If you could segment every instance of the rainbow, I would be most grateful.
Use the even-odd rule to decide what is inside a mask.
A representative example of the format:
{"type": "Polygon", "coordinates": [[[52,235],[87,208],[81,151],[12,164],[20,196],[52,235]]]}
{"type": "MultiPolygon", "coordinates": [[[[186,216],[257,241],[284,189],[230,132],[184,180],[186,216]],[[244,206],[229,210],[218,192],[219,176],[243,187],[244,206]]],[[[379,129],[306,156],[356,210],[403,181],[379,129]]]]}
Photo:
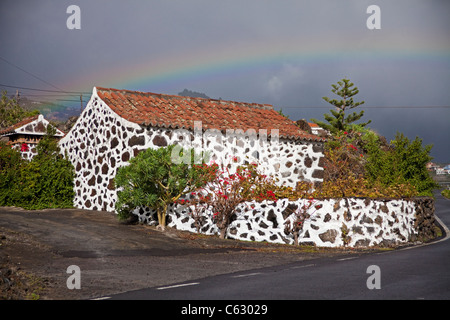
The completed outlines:
{"type": "Polygon", "coordinates": [[[450,48],[448,43],[442,43],[438,48],[436,39],[426,39],[427,43],[415,43],[413,38],[399,42],[397,35],[383,35],[383,41],[380,47],[370,42],[371,39],[363,40],[353,40],[351,44],[341,45],[337,39],[330,42],[330,38],[316,39],[282,39],[268,44],[264,42],[258,43],[238,43],[232,46],[228,44],[215,47],[205,47],[200,50],[170,53],[133,62],[126,61],[122,64],[102,70],[93,70],[64,84],[64,88],[79,91],[91,90],[93,86],[98,86],[147,91],[151,91],[152,87],[160,88],[174,86],[181,90],[183,85],[189,80],[200,81],[209,81],[256,72],[264,68],[275,68],[285,62],[292,62],[309,65],[351,61],[360,61],[370,63],[377,61],[405,61],[422,62],[445,61],[448,66],[450,59],[450,48]]]}

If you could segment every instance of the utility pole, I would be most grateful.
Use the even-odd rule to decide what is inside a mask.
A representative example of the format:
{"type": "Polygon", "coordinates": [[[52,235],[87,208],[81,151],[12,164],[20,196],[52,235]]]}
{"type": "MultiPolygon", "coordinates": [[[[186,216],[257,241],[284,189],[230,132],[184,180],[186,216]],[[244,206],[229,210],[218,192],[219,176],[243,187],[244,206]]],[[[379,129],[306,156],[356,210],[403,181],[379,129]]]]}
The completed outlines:
{"type": "Polygon", "coordinates": [[[16,101],[19,106],[19,100],[20,98],[19,91],[17,88],[16,93],[16,101]]]}
{"type": "Polygon", "coordinates": [[[82,94],[80,94],[80,105],[81,103],[80,110],[80,115],[82,113],[83,109],[82,94]]]}

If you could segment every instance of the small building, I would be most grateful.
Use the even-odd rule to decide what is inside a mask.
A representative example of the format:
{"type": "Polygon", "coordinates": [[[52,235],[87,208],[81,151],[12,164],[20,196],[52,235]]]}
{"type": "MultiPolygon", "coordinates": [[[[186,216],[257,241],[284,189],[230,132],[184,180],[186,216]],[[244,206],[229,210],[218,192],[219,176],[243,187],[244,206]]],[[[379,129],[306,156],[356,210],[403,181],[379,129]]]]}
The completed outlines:
{"type": "Polygon", "coordinates": [[[162,147],[172,144],[177,144],[186,148],[195,148],[197,152],[208,151],[213,161],[220,164],[227,164],[232,159],[242,164],[256,162],[262,171],[277,178],[281,184],[295,188],[297,181],[304,180],[314,183],[323,181],[323,145],[326,139],[302,131],[294,122],[279,114],[271,105],[218,100],[95,87],[90,100],[75,124],[65,137],[60,140],[61,153],[66,152],[75,169],[75,193],[74,206],[84,209],[114,211],[116,199],[114,178],[119,167],[126,165],[127,161],[145,149],[162,147]]]}
{"type": "Polygon", "coordinates": [[[329,136],[329,132],[318,125],[314,123],[306,121],[308,120],[302,119],[301,119],[296,121],[296,125],[302,130],[309,133],[322,137],[327,138],[325,137],[329,136]]]}
{"type": "Polygon", "coordinates": [[[328,131],[322,128],[318,125],[315,123],[313,123],[309,122],[308,125],[310,126],[312,133],[313,134],[321,136],[326,136],[330,133],[328,131]]]}
{"type": "MultiPolygon", "coordinates": [[[[36,146],[42,138],[47,132],[47,127],[49,123],[44,117],[44,116],[41,114],[26,118],[19,122],[11,126],[0,131],[0,136],[2,140],[6,141],[6,143],[20,152],[23,159],[31,160],[37,153],[36,146]]],[[[60,138],[64,136],[64,132],[56,128],[55,138],[60,138]]]]}

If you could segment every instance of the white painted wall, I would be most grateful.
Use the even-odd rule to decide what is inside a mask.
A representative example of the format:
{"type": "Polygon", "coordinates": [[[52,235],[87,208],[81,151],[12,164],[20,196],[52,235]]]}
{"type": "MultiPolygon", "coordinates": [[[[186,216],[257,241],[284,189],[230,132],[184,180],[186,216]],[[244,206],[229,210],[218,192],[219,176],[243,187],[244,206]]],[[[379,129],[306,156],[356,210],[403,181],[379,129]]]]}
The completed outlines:
{"type": "MultiPolygon", "coordinates": [[[[341,199],[314,200],[313,205],[309,210],[310,218],[304,221],[304,226],[299,237],[299,243],[315,245],[322,247],[337,247],[344,246],[344,242],[342,230],[344,225],[348,231],[347,238],[349,247],[356,247],[382,245],[388,246],[408,242],[411,236],[417,234],[414,224],[416,218],[414,202],[402,199],[394,200],[384,200],[353,198],[349,198],[347,207],[347,199],[341,199]]],[[[259,203],[255,201],[240,204],[236,220],[232,222],[228,230],[228,238],[252,241],[265,241],[275,243],[294,244],[294,235],[285,233],[285,223],[293,219],[293,212],[287,208],[294,209],[299,208],[310,200],[304,199],[293,201],[283,199],[276,202],[266,201],[259,203]]],[[[192,232],[197,232],[188,206],[177,205],[170,210],[170,220],[169,227],[192,232]]],[[[212,235],[218,234],[218,230],[212,221],[212,213],[208,212],[201,233],[212,235]]],[[[138,214],[141,221],[148,223],[153,223],[152,211],[146,211],[138,214]]]]}

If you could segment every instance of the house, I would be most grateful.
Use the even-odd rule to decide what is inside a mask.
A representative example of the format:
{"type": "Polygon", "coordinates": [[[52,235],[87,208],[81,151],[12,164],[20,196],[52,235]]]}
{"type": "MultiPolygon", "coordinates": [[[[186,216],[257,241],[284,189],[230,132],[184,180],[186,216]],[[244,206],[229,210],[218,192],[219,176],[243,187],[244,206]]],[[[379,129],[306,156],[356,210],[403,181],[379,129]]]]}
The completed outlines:
{"type": "Polygon", "coordinates": [[[437,168],[436,164],[433,163],[433,162],[429,162],[426,164],[426,168],[429,172],[430,171],[436,170],[436,166],[437,168]]]}
{"type": "Polygon", "coordinates": [[[308,121],[304,119],[301,119],[296,121],[297,126],[302,130],[309,133],[320,136],[321,137],[327,137],[329,134],[329,132],[318,125],[314,123],[308,121]]]}
{"type": "Polygon", "coordinates": [[[278,178],[279,183],[293,188],[300,179],[315,183],[323,180],[323,138],[307,133],[299,128],[294,122],[279,114],[271,105],[218,100],[95,87],[90,100],[75,124],[65,137],[60,140],[61,153],[66,152],[76,171],[74,184],[75,192],[74,206],[85,209],[114,211],[116,192],[114,185],[114,178],[118,168],[126,164],[129,159],[135,156],[142,150],[176,144],[188,148],[210,152],[212,161],[229,165],[231,157],[242,164],[256,162],[263,171],[278,178]]]}
{"type": "MultiPolygon", "coordinates": [[[[6,141],[7,144],[21,152],[22,158],[30,160],[37,154],[36,146],[42,138],[47,132],[47,127],[49,123],[44,117],[44,116],[41,114],[26,118],[19,122],[11,126],[0,131],[0,136],[2,140],[6,141]]],[[[65,133],[55,127],[56,130],[55,137],[59,138],[63,137],[65,133]]]]}
{"type": "Polygon", "coordinates": [[[312,133],[313,134],[321,136],[326,136],[330,133],[328,131],[322,128],[318,125],[315,123],[313,123],[309,122],[308,125],[310,126],[312,133]]]}
{"type": "Polygon", "coordinates": [[[436,174],[439,175],[450,174],[450,165],[447,165],[443,167],[437,166],[435,168],[436,174]]]}

